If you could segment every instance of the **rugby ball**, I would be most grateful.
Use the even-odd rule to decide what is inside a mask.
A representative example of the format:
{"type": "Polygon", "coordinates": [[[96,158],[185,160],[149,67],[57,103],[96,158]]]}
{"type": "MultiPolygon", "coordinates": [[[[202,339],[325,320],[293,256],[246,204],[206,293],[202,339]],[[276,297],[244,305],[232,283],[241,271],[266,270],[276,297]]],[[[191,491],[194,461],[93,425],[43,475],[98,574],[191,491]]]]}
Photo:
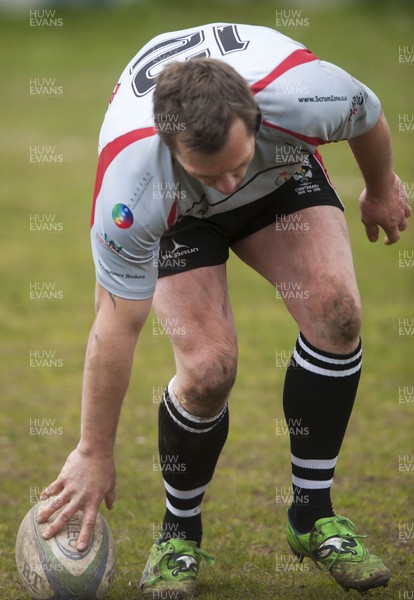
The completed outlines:
{"type": "Polygon", "coordinates": [[[103,599],[110,587],[115,565],[115,546],[109,526],[101,513],[98,514],[95,528],[89,545],[85,551],[79,552],[76,548],[77,539],[80,533],[83,517],[82,512],[77,512],[57,535],[48,540],[43,540],[42,533],[49,524],[55,520],[63,507],[50,517],[46,523],[38,524],[36,518],[39,511],[48,501],[39,501],[25,516],[18,531],[16,542],[16,563],[20,577],[34,600],[98,600],[103,599]]]}

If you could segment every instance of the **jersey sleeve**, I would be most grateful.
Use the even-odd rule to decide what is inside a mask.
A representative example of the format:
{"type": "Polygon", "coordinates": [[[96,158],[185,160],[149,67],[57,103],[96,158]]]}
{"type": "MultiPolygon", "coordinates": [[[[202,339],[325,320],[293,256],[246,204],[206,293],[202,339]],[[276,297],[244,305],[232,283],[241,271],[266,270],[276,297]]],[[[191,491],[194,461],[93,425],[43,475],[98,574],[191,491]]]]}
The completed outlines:
{"type": "Polygon", "coordinates": [[[381,112],[380,101],[372,90],[339,67],[326,61],[316,60],[299,66],[280,77],[274,84],[275,103],[276,111],[272,117],[278,125],[282,125],[285,131],[289,131],[301,139],[310,140],[316,145],[350,139],[368,132],[377,122],[381,112]]]}
{"type": "Polygon", "coordinates": [[[97,281],[107,290],[117,296],[127,299],[138,300],[150,298],[154,293],[158,272],[158,261],[159,239],[168,228],[168,219],[170,214],[175,211],[174,199],[167,199],[162,195],[154,194],[154,181],[167,181],[171,174],[162,171],[163,160],[160,154],[158,141],[149,127],[147,138],[140,137],[146,131],[131,132],[127,135],[133,139],[135,134],[139,139],[130,143],[122,137],[117,139],[102,150],[98,164],[97,189],[91,232],[91,241],[97,281]],[[124,142],[125,147],[118,151],[124,142]]]}

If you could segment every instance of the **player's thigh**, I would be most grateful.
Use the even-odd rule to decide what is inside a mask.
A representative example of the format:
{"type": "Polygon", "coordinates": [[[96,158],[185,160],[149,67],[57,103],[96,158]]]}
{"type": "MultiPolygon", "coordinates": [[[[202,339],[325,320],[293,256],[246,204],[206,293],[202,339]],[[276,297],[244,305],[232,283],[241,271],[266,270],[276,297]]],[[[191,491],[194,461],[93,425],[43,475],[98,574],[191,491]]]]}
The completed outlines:
{"type": "Polygon", "coordinates": [[[287,307],[310,342],[329,351],[352,351],[359,333],[360,307],[359,293],[355,276],[350,242],[346,222],[342,211],[336,207],[323,205],[307,208],[287,216],[273,224],[236,243],[232,248],[237,255],[275,286],[278,296],[284,299],[287,307]],[[347,320],[349,327],[345,327],[347,320]]]}
{"type": "Polygon", "coordinates": [[[153,305],[158,318],[169,334],[174,349],[177,371],[175,385],[180,388],[181,393],[189,393],[192,389],[194,394],[207,395],[213,391],[219,395],[227,396],[235,377],[237,365],[237,340],[235,326],[229,298],[225,264],[204,267],[165,277],[158,279],[153,305]]]}

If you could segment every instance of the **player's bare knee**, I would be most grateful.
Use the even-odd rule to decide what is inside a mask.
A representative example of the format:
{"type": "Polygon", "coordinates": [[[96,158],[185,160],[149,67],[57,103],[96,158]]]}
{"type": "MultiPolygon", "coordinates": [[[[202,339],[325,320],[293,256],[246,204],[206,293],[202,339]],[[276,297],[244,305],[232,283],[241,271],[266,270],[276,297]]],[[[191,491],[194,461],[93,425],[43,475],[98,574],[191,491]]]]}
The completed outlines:
{"type": "Polygon", "coordinates": [[[330,347],[334,346],[338,348],[338,352],[342,347],[347,351],[358,342],[361,326],[361,307],[358,293],[355,293],[343,285],[339,285],[329,291],[325,292],[316,306],[314,305],[309,315],[311,319],[314,338],[318,339],[318,345],[323,348],[327,342],[330,347]]]}
{"type": "Polygon", "coordinates": [[[184,390],[180,397],[180,401],[186,409],[192,414],[202,417],[211,417],[216,415],[224,406],[227,400],[236,378],[237,366],[237,357],[233,355],[219,354],[213,357],[209,357],[193,363],[189,372],[189,378],[191,382],[190,389],[184,390]]]}
{"type": "Polygon", "coordinates": [[[194,387],[196,394],[203,402],[220,407],[224,405],[233,386],[236,377],[237,365],[235,358],[223,355],[219,355],[199,366],[197,381],[194,387]]]}
{"type": "Polygon", "coordinates": [[[327,307],[327,332],[332,342],[346,345],[351,344],[356,344],[359,338],[361,326],[361,310],[359,300],[354,295],[347,293],[340,293],[333,297],[327,307]]]}

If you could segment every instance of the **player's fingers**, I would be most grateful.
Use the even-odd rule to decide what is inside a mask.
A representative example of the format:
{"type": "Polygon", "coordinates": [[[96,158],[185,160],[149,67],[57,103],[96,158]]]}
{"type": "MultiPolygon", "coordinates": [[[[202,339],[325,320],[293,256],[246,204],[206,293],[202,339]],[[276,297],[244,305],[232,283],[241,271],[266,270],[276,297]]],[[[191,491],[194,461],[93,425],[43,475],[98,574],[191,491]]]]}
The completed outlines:
{"type": "Polygon", "coordinates": [[[81,531],[78,537],[76,548],[80,551],[84,551],[88,546],[95,526],[98,510],[87,510],[84,514],[81,531]]]}
{"type": "Polygon", "coordinates": [[[115,489],[112,489],[105,497],[105,504],[106,506],[109,510],[113,508],[113,504],[114,504],[116,498],[116,494],[115,489]]]}
{"type": "Polygon", "coordinates": [[[384,240],[385,245],[390,245],[396,242],[400,239],[400,230],[398,226],[394,226],[393,228],[389,228],[385,229],[386,236],[384,240]]]}
{"type": "Polygon", "coordinates": [[[58,494],[63,490],[64,486],[63,482],[58,479],[57,479],[42,491],[40,498],[40,500],[45,500],[52,496],[54,496],[58,494]]]}
{"type": "Polygon", "coordinates": [[[49,539],[55,535],[61,530],[77,511],[78,509],[75,503],[68,503],[65,507],[53,522],[48,526],[46,530],[42,532],[42,537],[45,539],[49,539]]]}
{"type": "Polygon", "coordinates": [[[402,212],[401,218],[397,226],[391,227],[393,228],[385,229],[387,236],[385,240],[386,245],[390,245],[390,244],[394,243],[400,239],[400,233],[406,230],[408,226],[407,220],[411,214],[411,207],[407,204],[405,204],[403,214],[402,212]]]}
{"type": "Polygon", "coordinates": [[[379,234],[379,229],[377,225],[373,224],[365,224],[365,226],[366,234],[370,242],[375,242],[378,240],[379,234]]]}
{"type": "Polygon", "coordinates": [[[408,224],[406,218],[404,218],[400,223],[398,226],[399,231],[405,231],[407,228],[408,224]]]}
{"type": "Polygon", "coordinates": [[[48,518],[58,510],[71,499],[61,494],[58,496],[53,496],[46,498],[46,501],[42,507],[38,512],[37,517],[37,522],[40,523],[46,522],[48,518]]]}

